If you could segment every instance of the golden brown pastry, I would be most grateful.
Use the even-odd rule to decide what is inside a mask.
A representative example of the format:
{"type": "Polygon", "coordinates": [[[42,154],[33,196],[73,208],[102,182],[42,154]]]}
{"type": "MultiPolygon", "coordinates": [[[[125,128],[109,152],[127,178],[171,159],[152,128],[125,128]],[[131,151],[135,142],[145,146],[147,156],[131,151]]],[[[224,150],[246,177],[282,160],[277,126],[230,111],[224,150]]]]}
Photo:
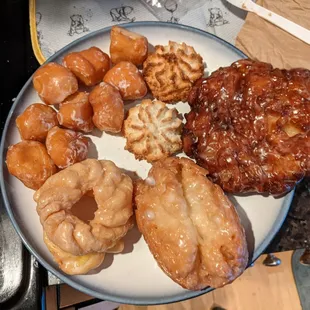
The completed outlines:
{"type": "Polygon", "coordinates": [[[69,53],[65,56],[63,61],[64,65],[74,73],[81,82],[87,86],[93,86],[100,82],[103,78],[106,73],[110,68],[110,59],[108,55],[95,46],[90,48],[82,51],[69,53]]]}
{"type": "Polygon", "coordinates": [[[46,146],[48,153],[54,162],[59,168],[63,169],[78,162],[85,160],[87,157],[90,140],[81,133],[66,129],[62,129],[56,126],[55,125],[48,133],[46,140],[46,146]]]}
{"type": "Polygon", "coordinates": [[[140,105],[134,107],[129,110],[128,116],[124,123],[124,135],[126,139],[126,149],[134,154],[137,159],[144,159],[150,162],[158,160],[169,156],[178,151],[182,148],[181,134],[182,122],[178,117],[178,113],[176,109],[169,109],[166,104],[160,101],[152,101],[148,99],[142,101],[140,105]]]}
{"type": "Polygon", "coordinates": [[[144,97],[147,93],[147,88],[145,83],[141,74],[135,65],[129,62],[123,61],[117,64],[111,69],[107,73],[104,78],[104,82],[108,83],[117,88],[120,92],[124,100],[131,100],[140,99],[144,97]]]}
{"type": "Polygon", "coordinates": [[[64,102],[60,104],[58,114],[57,112],[57,117],[60,125],[67,128],[79,131],[87,132],[91,132],[93,130],[94,126],[92,119],[93,115],[93,110],[88,100],[88,92],[76,92],[76,93],[68,97],[64,102]]]}
{"type": "Polygon", "coordinates": [[[93,117],[93,121],[96,127],[101,130],[104,131],[116,133],[120,132],[122,128],[124,117],[124,106],[122,98],[118,90],[114,87],[104,82],[102,82],[94,88],[91,92],[89,96],[89,101],[93,108],[94,113],[93,117]]]}
{"type": "Polygon", "coordinates": [[[48,154],[44,144],[37,141],[23,141],[9,147],[6,157],[6,162],[8,169],[9,173],[13,175],[17,178],[27,187],[35,190],[42,186],[47,179],[57,171],[57,168],[48,154]]]}
{"type": "Polygon", "coordinates": [[[168,46],[155,45],[155,52],[147,57],[147,58],[143,65],[143,75],[152,93],[155,98],[168,103],[171,103],[179,101],[186,101],[190,90],[195,82],[202,77],[204,69],[202,57],[194,50],[194,48],[184,43],[180,44],[175,42],[170,41],[168,46]]]}
{"type": "MultiPolygon", "coordinates": [[[[100,266],[104,260],[105,256],[105,252],[95,253],[97,252],[80,255],[74,255],[68,252],[64,251],[52,242],[49,239],[44,232],[43,240],[51,254],[52,254],[53,258],[58,265],[61,270],[67,274],[72,275],[77,275],[86,274],[90,271],[100,266]]],[[[106,253],[114,253],[114,254],[122,252],[124,248],[124,243],[121,239],[115,246],[111,248],[106,250],[106,253]]]]}
{"type": "Polygon", "coordinates": [[[58,104],[65,100],[68,96],[74,93],[78,90],[78,82],[76,78],[72,72],[65,67],[57,63],[51,62],[41,67],[34,73],[33,80],[33,85],[38,94],[42,100],[47,104],[58,104]]]}
{"type": "Polygon", "coordinates": [[[50,178],[44,184],[34,195],[34,199],[37,204],[37,211],[46,236],[50,241],[63,251],[77,256],[86,254],[107,252],[109,249],[114,252],[120,251],[123,249],[121,240],[133,226],[133,216],[132,199],[133,189],[132,180],[125,174],[111,161],[91,159],[88,159],[80,163],[75,164],[61,171],[50,178]],[[88,223],[84,222],[70,212],[70,210],[75,203],[80,200],[83,195],[92,190],[98,206],[93,219],[88,223]]]}
{"type": "Polygon", "coordinates": [[[64,251],[56,245],[47,237],[46,233],[44,233],[44,242],[48,249],[52,254],[55,261],[58,265],[61,270],[67,274],[71,275],[86,274],[91,270],[95,269],[101,265],[105,257],[105,253],[91,253],[83,255],[77,256],[79,255],[74,255],[68,252],[64,251]]]}
{"type": "Polygon", "coordinates": [[[26,108],[25,111],[16,118],[16,125],[19,131],[20,135],[23,140],[33,140],[43,142],[45,141],[48,131],[53,127],[58,125],[57,114],[55,110],[49,106],[42,104],[38,103],[34,103],[26,108]]]}
{"type": "Polygon", "coordinates": [[[118,26],[113,26],[111,29],[110,36],[111,40],[110,45],[110,50],[111,60],[114,65],[122,61],[128,61],[132,63],[137,66],[142,64],[145,60],[147,56],[148,52],[148,42],[147,38],[141,35],[118,26]]]}
{"type": "Polygon", "coordinates": [[[215,71],[207,78],[197,82],[190,93],[189,101],[192,110],[186,116],[186,122],[183,133],[183,147],[186,154],[196,160],[198,164],[208,169],[210,173],[209,177],[226,191],[235,193],[246,192],[256,192],[279,195],[291,190],[306,176],[310,176],[310,70],[302,69],[281,70],[273,67],[269,64],[248,59],[242,59],[227,67],[221,68],[215,71]]]}
{"type": "Polygon", "coordinates": [[[184,158],[175,158],[171,157],[155,163],[150,171],[147,179],[143,181],[138,181],[135,198],[137,224],[158,264],[169,277],[186,289],[199,290],[209,286],[214,288],[223,286],[235,280],[246,268],[248,261],[248,254],[245,233],[235,209],[220,187],[209,181],[206,177],[207,171],[197,165],[191,160],[184,158]]]}

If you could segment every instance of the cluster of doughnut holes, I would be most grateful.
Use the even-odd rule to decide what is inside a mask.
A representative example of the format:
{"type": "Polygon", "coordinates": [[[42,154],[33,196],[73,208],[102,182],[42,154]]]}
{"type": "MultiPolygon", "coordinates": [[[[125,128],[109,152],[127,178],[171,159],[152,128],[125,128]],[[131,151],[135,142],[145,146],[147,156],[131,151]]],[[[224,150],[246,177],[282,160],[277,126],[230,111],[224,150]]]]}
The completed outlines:
{"type": "Polygon", "coordinates": [[[35,190],[41,187],[49,177],[58,171],[66,168],[87,158],[90,139],[83,134],[92,132],[94,128],[113,133],[120,133],[123,125],[124,117],[124,100],[132,100],[139,99],[145,96],[147,92],[147,87],[136,65],[141,65],[147,56],[148,44],[147,38],[116,26],[111,29],[111,39],[110,56],[94,46],[81,51],[73,51],[64,56],[62,63],[51,62],[39,68],[33,76],[33,86],[43,103],[34,103],[27,107],[16,119],[16,125],[23,143],[11,146],[7,155],[7,163],[9,172],[23,182],[25,186],[35,190]],[[36,154],[38,148],[44,155],[38,162],[36,154]],[[83,91],[79,90],[79,86],[83,86],[83,91]],[[27,156],[21,156],[26,151],[27,156]],[[114,67],[110,68],[112,62],[114,67]]]}

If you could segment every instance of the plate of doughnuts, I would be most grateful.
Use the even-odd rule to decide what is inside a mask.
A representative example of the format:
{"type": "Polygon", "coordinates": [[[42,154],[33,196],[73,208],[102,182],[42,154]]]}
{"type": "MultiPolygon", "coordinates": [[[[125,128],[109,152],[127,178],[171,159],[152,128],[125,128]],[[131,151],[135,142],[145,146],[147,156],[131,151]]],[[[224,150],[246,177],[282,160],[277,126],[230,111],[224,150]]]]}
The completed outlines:
{"type": "Polygon", "coordinates": [[[295,185],[310,171],[309,150],[299,142],[309,138],[309,116],[305,117],[304,100],[296,97],[304,95],[307,76],[304,71],[275,70],[271,65],[247,59],[243,53],[225,41],[201,30],[182,25],[160,22],[136,22],[107,28],[89,34],[63,48],[40,66],[21,90],[10,111],[1,140],[1,190],[10,219],[25,245],[43,266],[69,285],[97,298],[121,303],[143,305],[170,303],[194,297],[231,283],[262,253],[282,225],[290,205],[295,185]],[[274,104],[271,98],[293,90],[284,89],[284,85],[298,85],[300,91],[294,98],[301,104],[290,107],[286,101],[284,113],[280,103],[274,104]],[[295,113],[303,115],[303,121],[296,125],[295,113]],[[296,149],[296,154],[286,150],[284,144],[296,149]]]}

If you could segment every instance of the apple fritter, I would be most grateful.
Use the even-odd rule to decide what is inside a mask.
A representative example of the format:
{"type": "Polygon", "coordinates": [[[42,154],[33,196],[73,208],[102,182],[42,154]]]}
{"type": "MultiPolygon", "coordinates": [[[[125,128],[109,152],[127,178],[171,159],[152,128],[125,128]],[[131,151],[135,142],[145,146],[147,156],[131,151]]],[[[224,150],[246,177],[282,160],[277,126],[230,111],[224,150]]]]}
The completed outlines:
{"type": "Polygon", "coordinates": [[[305,69],[280,70],[274,68],[269,64],[246,59],[238,61],[227,67],[219,69],[211,74],[209,78],[199,80],[193,88],[189,96],[189,102],[192,111],[186,115],[186,122],[183,132],[183,148],[186,154],[195,159],[198,164],[210,171],[210,178],[228,192],[254,192],[280,194],[290,191],[305,175],[310,174],[310,71],[305,69]]]}

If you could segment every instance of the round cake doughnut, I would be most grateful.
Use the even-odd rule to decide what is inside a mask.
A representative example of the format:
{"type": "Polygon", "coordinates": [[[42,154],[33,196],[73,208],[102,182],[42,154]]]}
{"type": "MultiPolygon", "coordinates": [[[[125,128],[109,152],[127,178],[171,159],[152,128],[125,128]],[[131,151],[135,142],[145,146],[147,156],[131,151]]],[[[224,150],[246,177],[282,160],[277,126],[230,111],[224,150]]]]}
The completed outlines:
{"type": "Polygon", "coordinates": [[[78,90],[78,82],[75,76],[70,70],[63,66],[57,63],[51,62],[41,67],[34,73],[33,80],[33,85],[38,94],[44,103],[49,104],[58,104],[65,100],[68,96],[74,93],[78,90]]]}
{"type": "Polygon", "coordinates": [[[34,103],[26,108],[25,111],[16,118],[16,125],[19,131],[20,135],[23,140],[33,140],[43,142],[45,141],[48,131],[53,127],[58,125],[57,114],[55,110],[51,107],[44,104],[34,103]]]}
{"type": "Polygon", "coordinates": [[[108,71],[104,78],[104,82],[108,83],[117,88],[120,92],[124,100],[134,100],[143,98],[147,93],[147,87],[145,83],[141,74],[136,66],[130,62],[122,61],[117,64],[112,68],[108,71]]]}
{"type": "Polygon", "coordinates": [[[63,64],[74,73],[81,82],[87,86],[93,86],[100,82],[103,78],[106,73],[110,68],[110,57],[105,53],[95,46],[90,48],[79,52],[74,52],[70,53],[64,57],[63,64]]]}
{"type": "Polygon", "coordinates": [[[6,163],[10,174],[14,175],[17,178],[27,187],[36,190],[42,186],[47,179],[57,171],[57,168],[48,154],[45,145],[37,141],[23,141],[9,147],[6,157],[6,163]]]}
{"type": "Polygon", "coordinates": [[[58,173],[53,177],[48,179],[40,189],[35,193],[34,198],[37,204],[37,211],[39,215],[42,226],[49,240],[59,247],[63,251],[76,255],[84,255],[90,253],[101,253],[115,247],[133,225],[133,211],[132,204],[133,186],[131,178],[122,172],[113,162],[105,160],[88,159],[73,165],[58,173]],[[92,220],[88,223],[84,222],[72,214],[70,210],[74,204],[78,202],[84,194],[92,190],[98,207],[92,220]]]}
{"type": "Polygon", "coordinates": [[[46,146],[48,153],[51,157],[54,162],[59,168],[63,169],[75,163],[82,161],[87,158],[89,144],[90,140],[81,133],[77,132],[67,129],[62,129],[56,126],[55,125],[48,133],[46,140],[46,146]]]}
{"type": "Polygon", "coordinates": [[[76,93],[68,97],[64,102],[60,104],[58,113],[57,114],[58,123],[64,127],[78,131],[87,132],[85,133],[93,131],[94,125],[92,120],[93,114],[93,110],[88,100],[88,92],[76,92],[76,93]]]}

